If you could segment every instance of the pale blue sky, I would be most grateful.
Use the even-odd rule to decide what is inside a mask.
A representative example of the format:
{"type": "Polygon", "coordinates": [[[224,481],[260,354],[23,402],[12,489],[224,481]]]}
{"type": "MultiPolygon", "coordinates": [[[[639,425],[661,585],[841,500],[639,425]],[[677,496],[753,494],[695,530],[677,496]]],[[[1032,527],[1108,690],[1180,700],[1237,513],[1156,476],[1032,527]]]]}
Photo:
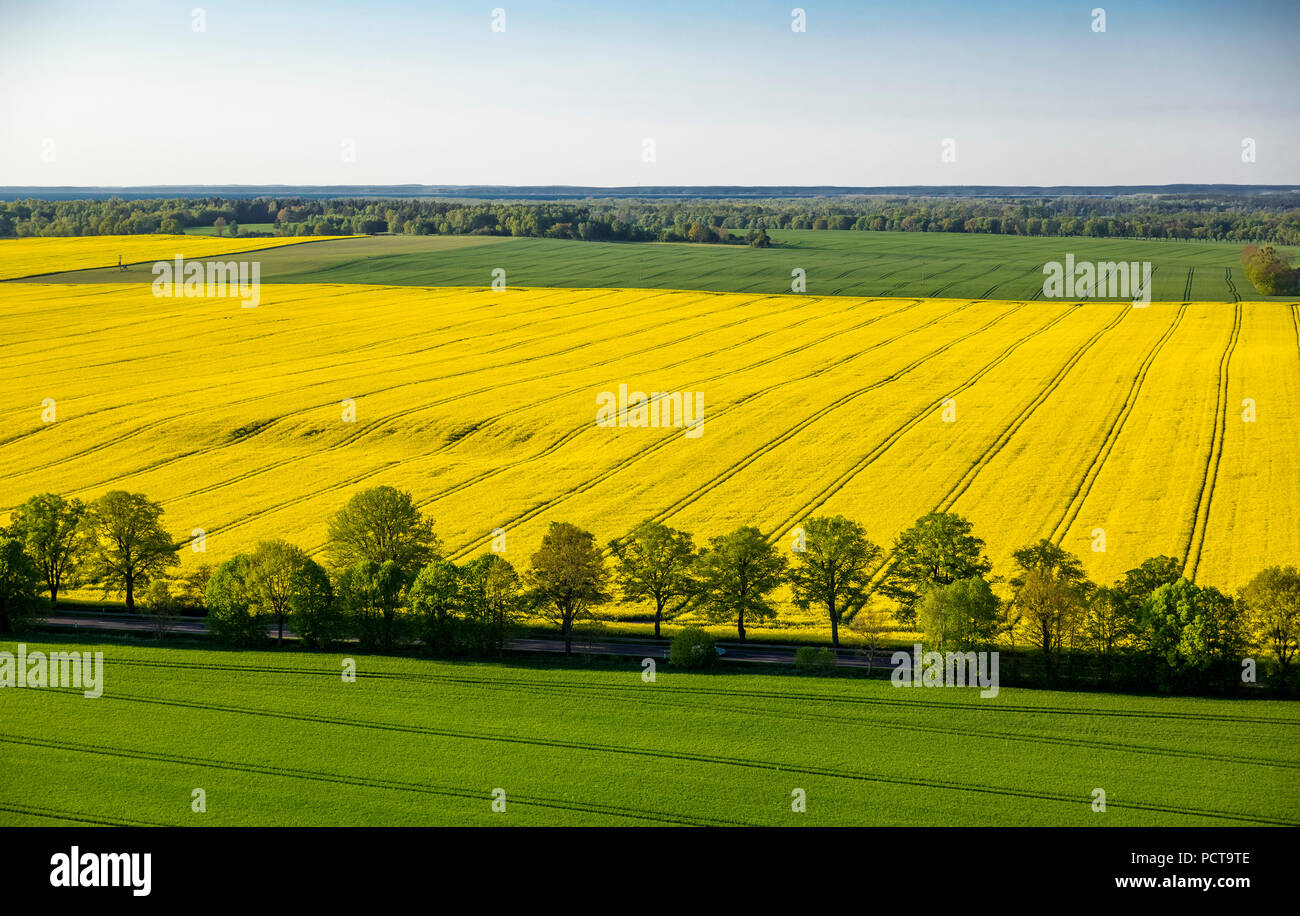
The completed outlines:
{"type": "Polygon", "coordinates": [[[742,3],[383,2],[282,3],[271,0],[150,0],[121,4],[43,0],[0,0],[0,185],[120,185],[174,183],[683,184],[1137,184],[1187,182],[1300,183],[1300,2],[1265,0],[1116,2],[1035,0],[857,3],[794,0],[742,3]],[[791,31],[791,9],[806,9],[807,32],[791,31]],[[1240,161],[1244,137],[1257,141],[1257,162],[1240,161]],[[942,139],[956,140],[956,163],[940,161],[942,139]],[[1092,31],[1092,8],[1105,7],[1107,32],[1092,31]],[[506,12],[506,32],[490,31],[495,6],[506,12]],[[206,13],[206,32],[192,31],[192,9],[206,13]],[[645,138],[655,141],[656,162],[641,161],[645,138]],[[355,142],[355,161],[343,161],[343,142],[355,142]]]}

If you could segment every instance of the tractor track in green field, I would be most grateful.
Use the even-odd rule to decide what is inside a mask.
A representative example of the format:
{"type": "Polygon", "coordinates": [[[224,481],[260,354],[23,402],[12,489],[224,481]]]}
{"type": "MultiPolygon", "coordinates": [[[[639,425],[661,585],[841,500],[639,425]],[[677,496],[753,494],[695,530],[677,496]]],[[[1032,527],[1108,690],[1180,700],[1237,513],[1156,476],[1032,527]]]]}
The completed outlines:
{"type": "Polygon", "coordinates": [[[1183,295],[1183,301],[1187,302],[1191,300],[1191,296],[1193,287],[1194,272],[1195,268],[1189,268],[1187,274],[1183,295]]]}
{"type": "MultiPolygon", "coordinates": [[[[167,753],[0,733],[0,742],[182,766],[189,766],[369,788],[448,797],[483,803],[491,801],[491,793],[457,786],[450,786],[287,767],[167,753]]],[[[512,792],[508,795],[509,803],[591,814],[601,814],[628,819],[682,826],[751,826],[742,821],[654,811],[595,802],[579,803],[551,797],[512,792]]]]}
{"type": "MultiPolygon", "coordinates": [[[[1084,709],[1068,706],[1040,706],[1009,704],[964,703],[930,699],[898,700],[844,696],[832,694],[673,686],[672,691],[705,696],[737,697],[874,706],[1027,714],[1074,715],[1233,724],[1286,725],[1300,729],[1300,719],[1242,715],[1227,715],[1181,712],[1084,709]]],[[[640,683],[624,685],[615,684],[599,685],[519,678],[487,678],[456,674],[436,674],[425,672],[358,672],[356,677],[377,680],[450,682],[472,686],[490,686],[505,683],[534,687],[562,686],[565,690],[644,691],[646,687],[640,683]]],[[[116,659],[114,665],[172,670],[190,670],[322,676],[337,679],[340,675],[338,670],[284,666],[151,661],[139,659],[116,659]]]]}
{"type": "Polygon", "coordinates": [[[117,817],[112,818],[81,812],[74,812],[44,807],[0,802],[0,811],[61,821],[97,826],[165,827],[173,825],[156,822],[128,819],[117,817]]]}
{"type": "MultiPolygon", "coordinates": [[[[813,712],[806,710],[789,711],[767,708],[762,710],[762,716],[798,722],[826,722],[871,729],[1017,742],[1128,754],[1134,753],[1152,756],[1300,770],[1300,762],[1250,756],[1201,752],[1095,738],[1075,739],[1032,732],[1005,731],[937,726],[863,719],[860,715],[813,712]]],[[[579,689],[586,696],[666,709],[733,713],[742,716],[752,716],[757,711],[752,707],[718,704],[714,696],[692,696],[689,690],[675,687],[654,691],[620,685],[574,685],[562,683],[433,675],[396,676],[384,674],[361,675],[357,677],[370,677],[382,680],[420,680],[440,684],[452,684],[475,692],[486,689],[535,695],[540,692],[563,697],[579,689]]],[[[280,674],[314,674],[337,678],[337,673],[310,669],[257,668],[257,673],[280,674]]],[[[760,699],[732,692],[718,691],[728,699],[760,699]]]]}
{"type": "MultiPolygon", "coordinates": [[[[808,765],[796,765],[731,756],[556,739],[471,731],[278,711],[212,703],[203,703],[115,693],[104,695],[101,700],[116,701],[274,719],[383,732],[393,732],[456,740],[498,743],[627,757],[675,761],[866,782],[1022,798],[1076,805],[1088,804],[1086,797],[1046,791],[1032,791],[1005,786],[839,769],[808,765]]],[[[1243,813],[1158,804],[1110,800],[1109,807],[1171,814],[1186,817],[1281,826],[1300,826],[1300,822],[1243,813]]],[[[80,691],[53,689],[49,693],[80,697],[80,691]]]]}
{"type": "Polygon", "coordinates": [[[982,292],[978,298],[983,299],[989,299],[996,290],[1007,284],[1019,281],[1033,274],[1040,273],[1039,269],[1035,268],[1031,269],[1020,275],[1003,280],[982,292]]]}
{"type": "Polygon", "coordinates": [[[962,282],[960,275],[960,270],[965,266],[965,262],[959,262],[943,272],[943,273],[935,276],[939,277],[956,271],[959,275],[958,278],[949,281],[926,295],[926,298],[940,298],[943,291],[946,290],[958,282],[962,282]]]}
{"type": "MultiPolygon", "coordinates": [[[[940,287],[934,292],[929,295],[929,298],[937,298],[955,284],[961,282],[972,282],[977,279],[987,277],[987,275],[995,272],[1000,269],[1003,265],[999,263],[986,270],[962,279],[954,280],[940,287]]],[[[981,295],[975,298],[982,299],[988,297],[981,295]]]]}

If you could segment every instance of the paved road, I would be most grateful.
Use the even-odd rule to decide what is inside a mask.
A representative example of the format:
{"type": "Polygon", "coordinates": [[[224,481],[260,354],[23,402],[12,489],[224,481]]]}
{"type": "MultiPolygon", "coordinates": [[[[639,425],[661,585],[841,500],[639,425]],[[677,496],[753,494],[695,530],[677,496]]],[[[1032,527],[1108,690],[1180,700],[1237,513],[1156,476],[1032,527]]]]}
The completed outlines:
{"type": "MultiPolygon", "coordinates": [[[[93,616],[64,614],[49,615],[46,622],[50,626],[84,631],[107,632],[153,632],[153,623],[136,615],[106,614],[93,616]]],[[[574,653],[627,656],[663,660],[667,656],[668,642],[613,639],[574,639],[573,646],[574,653]]],[[[724,656],[728,661],[792,665],[797,646],[754,643],[723,642],[718,644],[724,651],[724,656]]],[[[513,651],[537,653],[563,653],[564,645],[561,639],[537,637],[511,639],[506,646],[513,651]]],[[[841,649],[838,654],[838,665],[846,667],[890,667],[891,652],[880,653],[871,659],[852,650],[841,649]]],[[[202,619],[181,618],[170,628],[173,633],[191,635],[207,633],[207,625],[202,619]]],[[[286,637],[293,636],[286,629],[286,637]]]]}
{"type": "MultiPolygon", "coordinates": [[[[154,627],[150,620],[137,615],[111,614],[93,616],[52,614],[44,620],[47,626],[64,627],[78,630],[112,632],[154,632],[154,627]]],[[[208,632],[206,623],[202,619],[182,617],[171,626],[170,632],[190,634],[203,634],[208,632]]]]}
{"type": "MultiPolygon", "coordinates": [[[[573,652],[578,653],[643,657],[650,657],[661,660],[667,657],[668,642],[643,642],[620,640],[590,640],[574,639],[573,652]]],[[[759,643],[722,642],[718,644],[724,651],[724,657],[729,661],[793,665],[797,646],[774,645],[759,643]]],[[[518,651],[541,652],[563,652],[563,640],[543,638],[511,639],[509,647],[518,651]]],[[[872,660],[851,650],[841,650],[838,654],[838,665],[849,667],[889,666],[892,653],[878,654],[872,660]]]]}

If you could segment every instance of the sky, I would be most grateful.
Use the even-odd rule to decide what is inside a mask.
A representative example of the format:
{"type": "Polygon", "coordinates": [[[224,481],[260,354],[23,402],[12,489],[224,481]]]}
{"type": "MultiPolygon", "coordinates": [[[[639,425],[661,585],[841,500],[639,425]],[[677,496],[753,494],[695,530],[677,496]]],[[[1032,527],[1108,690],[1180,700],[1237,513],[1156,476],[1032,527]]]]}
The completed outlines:
{"type": "Polygon", "coordinates": [[[899,0],[895,2],[518,2],[199,0],[102,3],[65,0],[0,0],[0,186],[191,184],[810,185],[1300,184],[1300,0],[1082,0],[899,0]],[[1242,161],[1245,139],[1254,140],[1254,162],[1242,161]],[[804,12],[805,31],[794,30],[796,3],[804,12]],[[1105,31],[1096,31],[1096,8],[1105,9],[1105,31]]]}

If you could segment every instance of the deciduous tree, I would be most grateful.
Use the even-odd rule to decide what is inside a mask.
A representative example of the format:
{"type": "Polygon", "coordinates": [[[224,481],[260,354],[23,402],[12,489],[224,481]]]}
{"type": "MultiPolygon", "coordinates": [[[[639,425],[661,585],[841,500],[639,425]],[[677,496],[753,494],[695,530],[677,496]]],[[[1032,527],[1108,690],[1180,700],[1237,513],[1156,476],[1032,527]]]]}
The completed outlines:
{"type": "Polygon", "coordinates": [[[920,595],[933,586],[944,585],[974,576],[984,577],[992,570],[992,564],[984,554],[984,541],[974,535],[969,521],[954,513],[934,512],[922,517],[912,526],[900,534],[895,542],[890,569],[880,588],[881,593],[898,601],[900,621],[911,624],[915,621],[915,604],[920,595]]]}
{"type": "Polygon", "coordinates": [[[867,599],[872,568],[879,560],[883,550],[868,539],[861,525],[840,515],[829,517],[813,517],[803,523],[803,549],[795,552],[789,575],[795,606],[806,609],[814,604],[824,609],[830,622],[833,646],[839,647],[839,626],[846,612],[860,608],[867,599]]]}
{"type": "Polygon", "coordinates": [[[1258,642],[1270,651],[1278,664],[1281,677],[1285,679],[1289,668],[1300,649],[1300,570],[1292,566],[1284,567],[1274,566],[1262,570],[1241,590],[1240,599],[1246,611],[1249,626],[1258,642]]]}
{"type": "Polygon", "coordinates": [[[335,568],[342,569],[362,560],[377,564],[393,562],[413,579],[420,569],[437,555],[440,546],[430,520],[423,517],[410,494],[389,486],[381,486],[358,492],[337,512],[329,524],[327,552],[335,568]]]}
{"type": "Polygon", "coordinates": [[[979,577],[971,577],[945,585],[933,586],[918,602],[918,622],[928,641],[939,649],[973,650],[992,644],[998,632],[1000,603],[985,580],[979,577]]]}
{"type": "Polygon", "coordinates": [[[53,493],[45,493],[30,497],[13,511],[10,529],[40,570],[49,593],[51,606],[56,603],[59,591],[64,585],[73,583],[76,572],[84,559],[86,547],[82,522],[85,515],[85,505],[77,498],[68,499],[53,493]]]}
{"type": "Polygon", "coordinates": [[[552,521],[538,550],[532,555],[530,567],[525,578],[530,603],[544,615],[561,625],[566,655],[571,654],[572,632],[574,621],[590,614],[590,609],[611,600],[608,590],[609,573],[592,534],[569,523],[552,521]]]}
{"type": "Polygon", "coordinates": [[[161,526],[162,506],[141,494],[117,490],[106,493],[87,507],[83,523],[90,545],[86,569],[89,579],[102,585],[105,591],[124,594],[127,612],[134,612],[135,589],[146,587],[150,581],[178,563],[176,544],[161,526]]]}
{"type": "Polygon", "coordinates": [[[697,576],[703,608],[710,619],[736,622],[740,641],[746,638],[745,622],[772,619],[777,613],[768,596],[782,583],[787,562],[754,526],[744,526],[724,536],[713,537],[697,563],[697,576]]]}
{"type": "Polygon", "coordinates": [[[15,538],[3,537],[0,541],[0,632],[21,632],[30,627],[35,620],[40,579],[40,572],[34,561],[24,551],[22,543],[15,538]]]}
{"type": "Polygon", "coordinates": [[[698,555],[690,534],[669,527],[659,522],[647,520],[637,525],[625,539],[610,542],[609,547],[615,559],[614,577],[623,601],[630,603],[646,602],[654,607],[654,637],[661,638],[661,621],[680,612],[696,593],[697,584],[694,578],[694,565],[698,555]]]}
{"type": "Polygon", "coordinates": [[[1084,599],[1080,585],[1063,578],[1052,570],[1035,568],[1025,574],[1013,601],[1018,607],[1019,626],[1030,644],[1041,650],[1045,665],[1047,681],[1053,680],[1063,646],[1077,630],[1081,620],[1084,599]]]}
{"type": "Polygon", "coordinates": [[[250,598],[258,614],[271,618],[277,624],[277,643],[283,644],[284,628],[294,591],[295,579],[301,569],[310,561],[302,549],[283,540],[273,539],[258,542],[248,557],[248,563],[245,575],[250,598]]]}

